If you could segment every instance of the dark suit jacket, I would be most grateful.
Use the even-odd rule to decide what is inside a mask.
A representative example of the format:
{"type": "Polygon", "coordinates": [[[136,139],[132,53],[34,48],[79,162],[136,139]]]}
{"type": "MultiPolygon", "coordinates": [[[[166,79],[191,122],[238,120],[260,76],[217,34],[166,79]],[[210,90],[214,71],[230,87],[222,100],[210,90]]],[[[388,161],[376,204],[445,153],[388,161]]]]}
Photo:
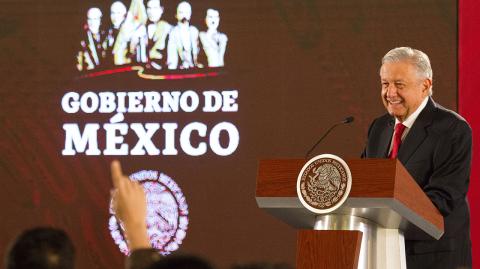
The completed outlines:
{"type": "MultiPolygon", "coordinates": [[[[470,253],[470,243],[469,210],[466,198],[469,182],[471,159],[471,130],[467,122],[459,115],[442,107],[429,98],[427,105],[417,118],[401,145],[398,154],[398,158],[418,184],[443,215],[445,224],[445,232],[441,239],[437,241],[432,238],[423,241],[416,235],[405,234],[407,256],[424,253],[431,253],[457,250],[462,249],[470,253]]],[[[374,120],[369,129],[367,145],[362,155],[363,158],[386,158],[388,153],[394,127],[394,118],[388,114],[386,114],[374,120]]]]}

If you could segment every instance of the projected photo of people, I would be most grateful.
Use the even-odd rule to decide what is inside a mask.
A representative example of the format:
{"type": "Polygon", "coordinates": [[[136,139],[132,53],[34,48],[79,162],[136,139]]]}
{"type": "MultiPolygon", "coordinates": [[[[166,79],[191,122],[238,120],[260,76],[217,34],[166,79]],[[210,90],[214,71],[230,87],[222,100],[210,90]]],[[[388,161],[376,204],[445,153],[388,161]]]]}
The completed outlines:
{"type": "Polygon", "coordinates": [[[122,41],[116,40],[121,28],[126,17],[127,11],[126,7],[121,1],[117,1],[111,4],[110,13],[111,25],[107,32],[107,37],[103,44],[106,51],[106,61],[112,66],[115,62],[120,63],[126,63],[130,61],[126,57],[126,53],[120,53],[114,54],[114,48],[119,48],[120,44],[116,45],[122,41]],[[116,56],[118,59],[113,58],[116,56]]]}
{"type": "Polygon", "coordinates": [[[199,44],[198,40],[199,32],[195,26],[190,25],[190,21],[192,13],[192,6],[187,2],[186,1],[179,3],[177,9],[176,18],[178,21],[176,26],[174,26],[170,34],[168,46],[168,54],[167,63],[169,69],[187,69],[195,67],[202,67],[198,62],[199,44]]]}
{"type": "Polygon", "coordinates": [[[148,22],[147,26],[148,40],[148,52],[149,62],[152,67],[156,69],[160,70],[165,67],[166,61],[166,47],[167,37],[172,27],[169,23],[164,20],[161,20],[164,10],[163,6],[161,4],[160,0],[147,0],[147,10],[148,22]]]}
{"type": "Polygon", "coordinates": [[[220,20],[219,11],[214,9],[208,9],[206,13],[205,23],[208,29],[206,32],[201,31],[199,35],[203,50],[206,55],[208,63],[208,67],[220,67],[224,66],[224,57],[227,43],[228,39],[226,35],[218,31],[219,24],[220,20]]]}
{"type": "MultiPolygon", "coordinates": [[[[205,24],[201,26],[202,31],[195,25],[191,23],[193,9],[191,3],[182,0],[178,5],[170,2],[170,9],[176,12],[165,19],[165,0],[132,0],[128,3],[124,1],[115,1],[109,6],[109,10],[103,11],[98,7],[92,7],[87,10],[85,29],[76,58],[76,68],[82,72],[96,70],[117,69],[124,66],[130,66],[136,70],[142,70],[142,72],[165,72],[170,73],[174,70],[196,70],[202,68],[217,68],[226,66],[224,61],[228,38],[226,34],[219,31],[220,19],[220,13],[217,9],[204,7],[204,11],[198,13],[197,23],[202,17],[205,24]],[[169,23],[168,18],[175,18],[176,23],[169,23]],[[101,17],[109,12],[109,20],[101,17]]],[[[203,72],[199,70],[193,72],[203,72]]]]}
{"type": "Polygon", "coordinates": [[[101,25],[102,13],[100,9],[96,7],[91,7],[87,12],[87,18],[85,26],[85,30],[84,39],[80,43],[81,47],[77,55],[77,68],[79,71],[86,70],[92,70],[100,65],[104,57],[104,52],[102,44],[105,34],[104,32],[100,30],[101,25]]]}

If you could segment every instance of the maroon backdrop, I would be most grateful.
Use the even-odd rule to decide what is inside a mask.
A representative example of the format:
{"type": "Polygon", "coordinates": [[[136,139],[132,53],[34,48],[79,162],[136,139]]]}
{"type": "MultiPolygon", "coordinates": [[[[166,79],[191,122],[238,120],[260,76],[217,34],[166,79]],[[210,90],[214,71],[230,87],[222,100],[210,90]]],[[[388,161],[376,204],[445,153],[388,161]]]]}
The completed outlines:
{"type": "Polygon", "coordinates": [[[480,95],[478,86],[480,82],[480,37],[478,33],[480,32],[480,2],[473,0],[460,0],[459,5],[459,112],[467,119],[471,126],[473,131],[473,159],[470,186],[468,197],[469,198],[471,213],[471,234],[473,246],[473,268],[480,268],[480,232],[478,228],[480,224],[480,184],[479,180],[480,174],[480,107],[479,105],[480,95]]]}

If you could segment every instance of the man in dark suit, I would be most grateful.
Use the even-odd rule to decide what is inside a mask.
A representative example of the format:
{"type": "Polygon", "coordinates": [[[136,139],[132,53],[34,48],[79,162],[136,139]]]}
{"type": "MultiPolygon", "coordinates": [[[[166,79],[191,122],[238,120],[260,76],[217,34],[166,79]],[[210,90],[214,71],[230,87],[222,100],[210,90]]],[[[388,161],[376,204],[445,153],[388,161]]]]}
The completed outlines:
{"type": "Polygon", "coordinates": [[[444,217],[445,233],[438,241],[430,237],[405,234],[407,268],[440,268],[451,269],[471,267],[471,251],[469,209],[466,197],[470,175],[472,135],[468,123],[460,116],[434,102],[432,98],[432,71],[428,56],[421,51],[406,47],[392,49],[383,57],[380,75],[382,88],[381,97],[388,113],[374,120],[369,129],[367,145],[362,155],[363,158],[398,158],[444,217]]]}

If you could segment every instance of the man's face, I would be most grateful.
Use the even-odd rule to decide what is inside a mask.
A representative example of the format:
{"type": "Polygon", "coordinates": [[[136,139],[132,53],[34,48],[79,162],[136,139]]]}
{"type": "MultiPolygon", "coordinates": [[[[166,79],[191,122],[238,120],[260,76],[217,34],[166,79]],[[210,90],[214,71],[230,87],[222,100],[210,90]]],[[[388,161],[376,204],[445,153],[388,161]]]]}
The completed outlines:
{"type": "Polygon", "coordinates": [[[402,122],[416,110],[424,99],[428,94],[429,89],[432,83],[430,79],[421,77],[418,73],[416,67],[408,61],[400,61],[398,62],[387,62],[383,64],[380,70],[380,74],[382,87],[381,94],[382,100],[389,114],[393,116],[402,122]]]}
{"type": "Polygon", "coordinates": [[[121,25],[125,18],[126,14],[126,7],[120,2],[116,2],[112,4],[111,8],[110,12],[111,11],[110,17],[114,28],[118,29],[121,25]]]}
{"type": "Polygon", "coordinates": [[[163,13],[163,9],[160,4],[160,1],[158,0],[149,0],[147,4],[147,15],[149,20],[153,22],[158,22],[160,19],[163,13]]]}
{"type": "Polygon", "coordinates": [[[219,20],[220,20],[219,16],[219,12],[215,10],[209,9],[208,11],[207,9],[206,20],[206,24],[209,29],[215,30],[218,28],[219,24],[219,20]]]}
{"type": "Polygon", "coordinates": [[[101,20],[102,14],[99,8],[91,8],[87,13],[87,24],[89,29],[93,34],[97,34],[99,33],[99,29],[101,24],[101,20]]]}
{"type": "Polygon", "coordinates": [[[191,16],[192,12],[190,4],[186,2],[182,2],[178,5],[177,10],[177,12],[176,17],[179,22],[183,22],[184,23],[190,21],[191,16]]]}

